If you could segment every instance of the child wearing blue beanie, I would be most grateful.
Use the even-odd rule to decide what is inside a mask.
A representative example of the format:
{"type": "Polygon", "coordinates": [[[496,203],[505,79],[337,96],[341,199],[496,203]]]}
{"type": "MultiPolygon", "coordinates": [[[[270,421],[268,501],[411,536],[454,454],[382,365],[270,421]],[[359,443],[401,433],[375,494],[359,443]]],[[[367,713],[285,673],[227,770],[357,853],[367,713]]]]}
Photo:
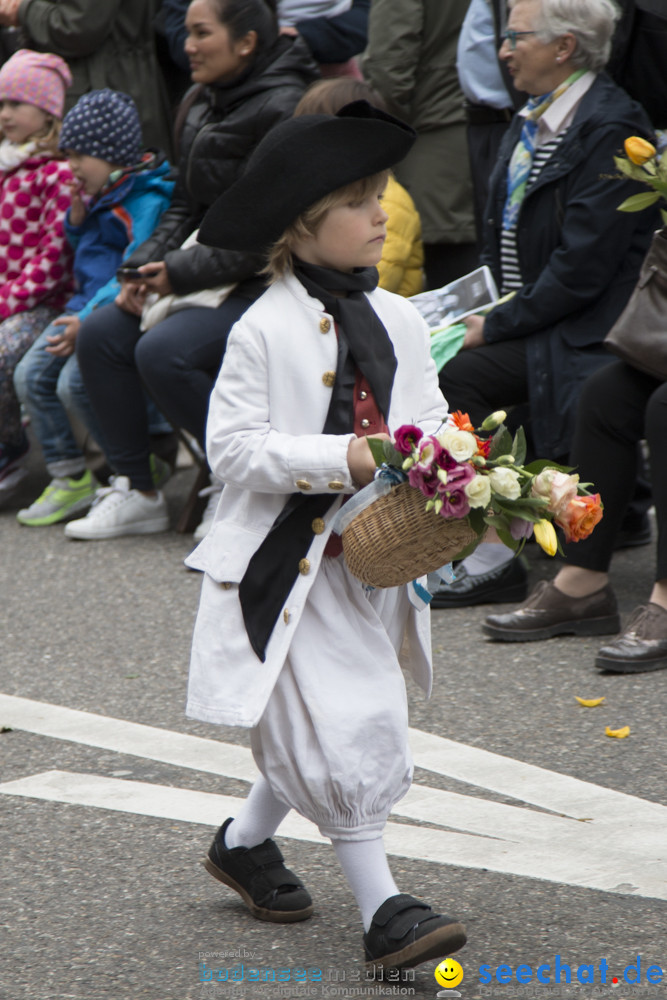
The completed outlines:
{"type": "MultiPolygon", "coordinates": [[[[72,202],[65,219],[65,233],[74,250],[75,293],[66,304],[65,313],[48,326],[16,368],[15,385],[43,451],[51,481],[39,498],[16,516],[23,525],[40,526],[63,521],[88,509],[95,499],[97,484],[72,433],[67,410],[72,407],[104,451],[104,443],[84,388],[74,353],[76,340],[82,322],[95,309],[113,302],[120,288],[115,273],[124,259],[151,234],[171,198],[170,167],[162,153],[142,152],[141,128],[137,108],[129,95],[106,88],[85,93],[65,117],[58,146],[67,155],[74,178],[71,186],[72,202]]],[[[166,528],[166,510],[153,512],[166,528]]]]}

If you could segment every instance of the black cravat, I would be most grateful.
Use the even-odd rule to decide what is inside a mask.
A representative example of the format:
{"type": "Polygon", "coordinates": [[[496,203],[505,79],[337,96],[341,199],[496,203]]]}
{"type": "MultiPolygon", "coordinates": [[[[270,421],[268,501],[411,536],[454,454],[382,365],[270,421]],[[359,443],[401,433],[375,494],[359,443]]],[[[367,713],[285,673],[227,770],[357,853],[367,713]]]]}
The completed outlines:
{"type": "MultiPolygon", "coordinates": [[[[394,376],[397,362],[388,333],[363,293],[376,288],[378,277],[376,268],[363,268],[350,274],[295,261],[295,273],[310,295],[320,300],[337,323],[338,347],[336,374],[323,434],[346,434],[353,430],[354,392],[357,366],[368,381],[386,422],[389,410],[394,376]]],[[[328,493],[311,496],[295,493],[289,497],[261,545],[251,558],[239,588],[239,598],[250,643],[262,662],[273,628],[298,575],[300,560],[306,556],[313,539],[312,521],[326,513],[336,497],[328,493]]]]}

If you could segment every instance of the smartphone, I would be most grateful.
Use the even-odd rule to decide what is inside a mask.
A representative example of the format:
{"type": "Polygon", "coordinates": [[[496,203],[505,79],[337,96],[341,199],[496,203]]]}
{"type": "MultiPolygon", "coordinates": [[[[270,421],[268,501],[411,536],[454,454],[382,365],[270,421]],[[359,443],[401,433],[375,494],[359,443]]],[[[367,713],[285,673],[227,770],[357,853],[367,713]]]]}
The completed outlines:
{"type": "Polygon", "coordinates": [[[126,267],[121,267],[117,269],[116,276],[119,281],[128,280],[134,281],[139,280],[143,280],[145,276],[140,271],[138,268],[126,267]]]}

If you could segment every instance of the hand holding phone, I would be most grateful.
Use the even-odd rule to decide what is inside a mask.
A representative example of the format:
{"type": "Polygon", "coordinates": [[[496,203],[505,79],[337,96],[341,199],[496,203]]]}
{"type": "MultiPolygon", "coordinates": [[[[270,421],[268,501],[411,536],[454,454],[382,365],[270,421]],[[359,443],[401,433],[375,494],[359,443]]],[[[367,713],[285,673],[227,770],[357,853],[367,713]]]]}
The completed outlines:
{"type": "Polygon", "coordinates": [[[116,276],[119,281],[142,281],[144,278],[139,268],[127,267],[122,266],[117,269],[116,276]]]}

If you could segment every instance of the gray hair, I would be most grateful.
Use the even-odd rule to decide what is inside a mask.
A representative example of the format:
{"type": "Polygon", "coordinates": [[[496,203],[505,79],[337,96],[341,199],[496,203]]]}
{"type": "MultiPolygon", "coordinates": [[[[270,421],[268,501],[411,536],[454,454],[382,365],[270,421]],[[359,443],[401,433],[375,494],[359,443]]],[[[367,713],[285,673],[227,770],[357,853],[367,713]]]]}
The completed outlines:
{"type": "MultiPolygon", "coordinates": [[[[578,68],[584,68],[597,73],[603,69],[610,56],[612,38],[616,22],[620,16],[620,12],[612,0],[537,0],[537,15],[535,27],[539,40],[548,43],[565,34],[572,34],[577,42],[571,60],[572,64],[578,68]]],[[[514,7],[519,0],[509,0],[509,6],[514,7]]]]}

